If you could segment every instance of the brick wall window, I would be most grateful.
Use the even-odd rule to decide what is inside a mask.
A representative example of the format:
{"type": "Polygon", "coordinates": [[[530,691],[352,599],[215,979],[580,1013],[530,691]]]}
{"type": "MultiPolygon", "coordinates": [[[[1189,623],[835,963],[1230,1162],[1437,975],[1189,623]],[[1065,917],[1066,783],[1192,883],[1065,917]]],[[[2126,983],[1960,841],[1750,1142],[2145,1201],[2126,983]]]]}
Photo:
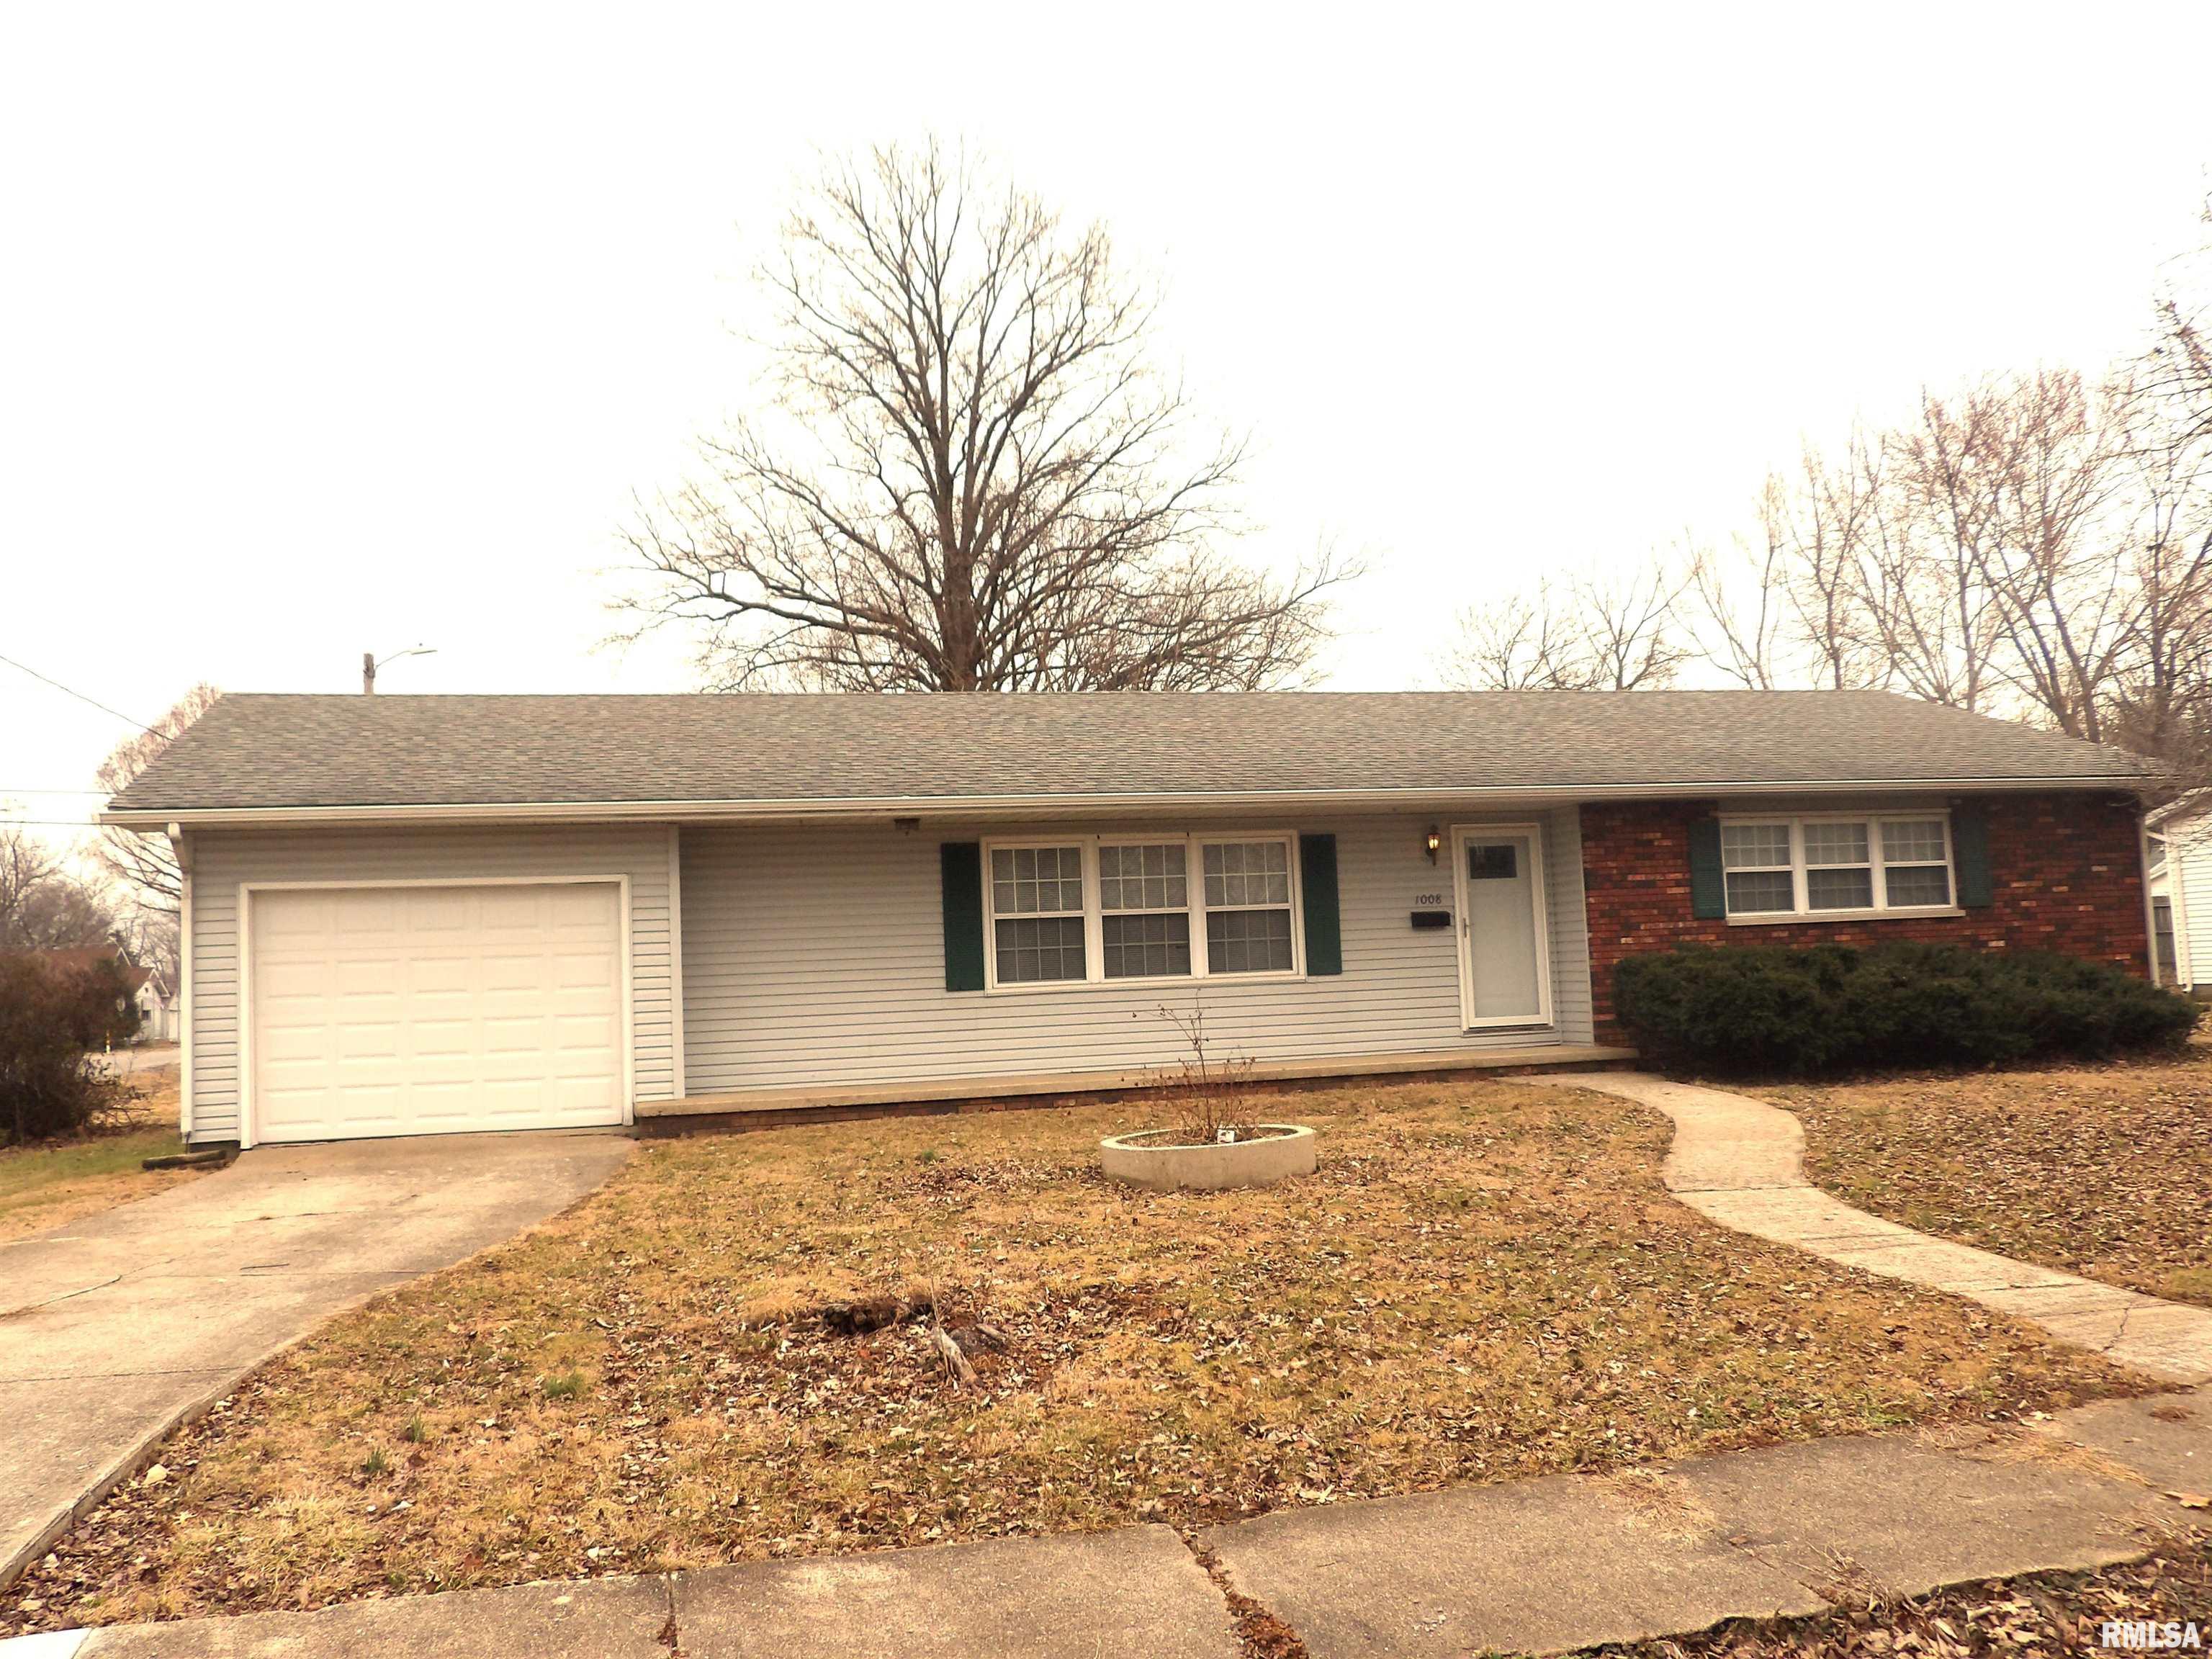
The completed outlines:
{"type": "Polygon", "coordinates": [[[1723,816],[1720,838],[1728,920],[1763,922],[1807,916],[1888,916],[1948,911],[1954,889],[1948,814],[1923,812],[1884,814],[1807,814],[1787,816],[1723,816]]]}
{"type": "MultiPolygon", "coordinates": [[[[2148,974],[2149,943],[2136,802],[2124,796],[2077,792],[1960,797],[1943,815],[1955,826],[1960,811],[1970,806],[1986,827],[1989,902],[1962,905],[1955,845],[1940,862],[1924,824],[1939,810],[1853,810],[1846,800],[1790,814],[1735,812],[1711,801],[1632,801],[1584,805],[1580,812],[1595,1024],[1603,1042],[1627,1040],[1611,1012],[1613,969],[1624,957],[1686,945],[1859,944],[1913,940],[1999,950],[2050,950],[2148,974]],[[1820,839],[1814,866],[1861,873],[1832,878],[1832,891],[1870,879],[1890,910],[1797,910],[1799,844],[1793,836],[1789,873],[1792,908],[1747,927],[1737,915],[1702,918],[1693,913],[1691,865],[1693,828],[1718,817],[1722,820],[1829,818],[1868,825],[1868,860],[1853,866],[1851,837],[1820,839]]],[[[1718,862],[1724,875],[1781,866],[1751,862],[1752,848],[1739,838],[1732,859],[1724,839],[1718,862]]],[[[1782,884],[1766,882],[1769,902],[1782,884]]]]}

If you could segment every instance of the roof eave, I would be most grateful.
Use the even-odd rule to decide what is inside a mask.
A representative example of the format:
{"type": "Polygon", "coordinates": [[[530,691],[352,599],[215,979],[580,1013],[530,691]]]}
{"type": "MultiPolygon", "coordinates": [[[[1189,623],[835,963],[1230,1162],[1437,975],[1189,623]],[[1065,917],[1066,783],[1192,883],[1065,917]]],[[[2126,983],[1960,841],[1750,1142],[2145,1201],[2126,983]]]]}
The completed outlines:
{"type": "Polygon", "coordinates": [[[2069,776],[1709,781],[1687,783],[1573,784],[1441,788],[1427,787],[1243,792],[1196,791],[1109,793],[854,798],[823,799],[369,804],[250,807],[111,807],[99,814],[100,823],[126,829],[435,823],[662,822],[667,821],[758,823],[890,817],[1018,817],[1049,814],[1083,816],[1170,808],[1285,808],[1321,805],[1354,809],[1455,803],[1492,804],[1845,793],[2014,793],[2081,790],[2136,793],[2149,781],[2124,776],[2069,776]]]}

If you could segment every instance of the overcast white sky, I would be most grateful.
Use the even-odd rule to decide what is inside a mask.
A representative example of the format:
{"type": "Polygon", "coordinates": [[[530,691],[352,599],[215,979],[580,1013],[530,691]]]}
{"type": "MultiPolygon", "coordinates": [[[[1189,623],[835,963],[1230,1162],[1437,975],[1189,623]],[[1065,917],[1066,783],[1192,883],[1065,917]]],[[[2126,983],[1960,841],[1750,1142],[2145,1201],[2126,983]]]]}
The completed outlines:
{"type": "MultiPolygon", "coordinates": [[[[683,690],[679,650],[594,651],[629,502],[684,471],[694,435],[744,404],[750,269],[817,152],[935,132],[987,149],[1071,218],[1107,221],[1121,252],[1167,281],[1167,343],[1204,410],[1256,441],[1244,500],[1262,528],[1248,551],[1287,562],[1332,533],[1373,566],[1346,602],[1330,684],[1367,690],[1414,684],[1454,611],[1554,565],[1638,560],[1690,525],[1716,538],[1742,524],[1760,478],[1813,436],[1901,410],[1920,386],[2043,362],[2098,365],[2137,345],[2160,264],[2197,241],[2212,137],[2197,72],[2212,58],[2212,5],[1536,9],[1210,10],[1174,7],[12,7],[0,33],[0,650],[144,720],[200,678],[232,690],[356,690],[361,652],[437,647],[385,671],[387,691],[683,690]]],[[[89,775],[125,726],[0,665],[0,817],[83,817],[89,775]]]]}

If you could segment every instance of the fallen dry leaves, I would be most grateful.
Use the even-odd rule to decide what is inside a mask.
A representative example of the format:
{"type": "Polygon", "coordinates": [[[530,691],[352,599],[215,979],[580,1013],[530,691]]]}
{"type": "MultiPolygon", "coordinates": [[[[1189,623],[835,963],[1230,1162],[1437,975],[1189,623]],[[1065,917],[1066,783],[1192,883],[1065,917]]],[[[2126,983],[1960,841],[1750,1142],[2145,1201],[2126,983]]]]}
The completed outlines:
{"type": "Polygon", "coordinates": [[[1188,1528],[1264,1510],[1939,1419],[2002,1420],[2135,1386],[2130,1376],[1967,1305],[1721,1231],[1668,1198],[1658,1180],[1665,1121],[1612,1097],[1475,1080],[1351,1085],[1263,1097],[1259,1115],[1316,1124],[1323,1152],[1318,1175],[1255,1193],[1151,1194],[1109,1185],[1094,1169],[1097,1137],[1143,1125],[1146,1103],[824,1126],[650,1145],[610,1185],[542,1230],[340,1318],[162,1449],[166,1479],[117,1492],[0,1603],[0,1631],[320,1603],[349,1597],[1157,1521],[1188,1528]],[[927,1285],[937,1314],[839,1335],[810,1309],[927,1285]],[[975,1382],[955,1387],[929,1333],[984,1320],[1005,1342],[974,1354],[975,1382]]]}
{"type": "Polygon", "coordinates": [[[1603,1648],[1595,1652],[1624,1659],[1872,1659],[1909,1655],[1917,1659],[1964,1659],[1969,1656],[2109,1652],[2100,1637],[2106,1622],[2212,1620],[2212,1542],[2202,1534],[2168,1538],[2139,1563],[2082,1573],[2047,1574],[1952,1589],[1924,1596],[1863,1604],[1807,1619],[1760,1623],[1734,1621],[1699,1638],[1603,1648]]]}
{"type": "Polygon", "coordinates": [[[2184,1060],[1765,1089],[1759,1093],[1799,1114],[1808,1130],[1808,1175],[1820,1186],[1852,1204],[1924,1231],[2155,1295],[2212,1306],[2212,1051],[2196,1045],[2184,1060]]]}

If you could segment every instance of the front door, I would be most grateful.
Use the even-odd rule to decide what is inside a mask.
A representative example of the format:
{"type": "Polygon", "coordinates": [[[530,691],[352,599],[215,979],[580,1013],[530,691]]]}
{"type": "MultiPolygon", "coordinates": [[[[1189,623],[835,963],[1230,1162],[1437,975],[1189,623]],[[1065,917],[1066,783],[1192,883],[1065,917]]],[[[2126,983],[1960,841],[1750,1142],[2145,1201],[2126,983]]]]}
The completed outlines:
{"type": "Polygon", "coordinates": [[[1549,1024],[1551,1015],[1540,830],[1534,823],[1462,828],[1455,835],[1456,895],[1460,920],[1463,1023],[1469,1028],[1549,1024]]]}

